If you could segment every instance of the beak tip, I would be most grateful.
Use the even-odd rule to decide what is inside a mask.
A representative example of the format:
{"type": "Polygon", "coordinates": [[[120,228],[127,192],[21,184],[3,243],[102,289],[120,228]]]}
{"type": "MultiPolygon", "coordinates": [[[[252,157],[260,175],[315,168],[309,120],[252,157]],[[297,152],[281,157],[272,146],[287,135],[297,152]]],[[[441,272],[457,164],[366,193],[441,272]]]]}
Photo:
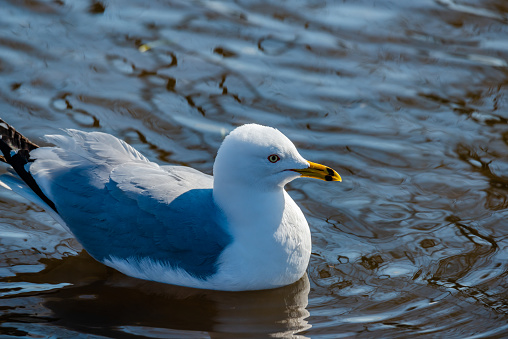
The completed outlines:
{"type": "Polygon", "coordinates": [[[337,176],[326,176],[325,179],[327,181],[333,181],[342,182],[342,178],[340,176],[336,175],[337,176]]]}
{"type": "Polygon", "coordinates": [[[341,177],[336,171],[329,167],[326,167],[326,171],[328,172],[328,175],[325,176],[325,180],[328,181],[335,181],[342,182],[342,178],[341,177]]]}

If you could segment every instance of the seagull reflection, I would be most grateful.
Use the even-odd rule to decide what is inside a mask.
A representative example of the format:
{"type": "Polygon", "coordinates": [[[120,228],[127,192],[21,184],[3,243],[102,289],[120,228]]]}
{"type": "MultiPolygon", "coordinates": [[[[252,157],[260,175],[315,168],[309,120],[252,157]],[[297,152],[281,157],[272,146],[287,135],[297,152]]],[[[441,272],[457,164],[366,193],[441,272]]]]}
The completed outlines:
{"type": "Polygon", "coordinates": [[[192,332],[208,332],[211,338],[288,337],[310,328],[306,320],[309,314],[306,309],[310,287],[307,275],[292,285],[270,290],[239,292],[227,292],[195,289],[141,280],[129,277],[98,263],[84,251],[80,254],[62,259],[42,259],[47,268],[38,273],[22,273],[7,279],[12,287],[17,282],[24,284],[54,284],[61,287],[64,282],[71,285],[42,293],[36,287],[34,292],[23,292],[22,297],[32,293],[42,299],[42,305],[52,313],[48,316],[33,321],[46,321],[63,328],[81,333],[117,337],[141,336],[146,337],[174,337],[174,335],[192,336],[192,332]]]}

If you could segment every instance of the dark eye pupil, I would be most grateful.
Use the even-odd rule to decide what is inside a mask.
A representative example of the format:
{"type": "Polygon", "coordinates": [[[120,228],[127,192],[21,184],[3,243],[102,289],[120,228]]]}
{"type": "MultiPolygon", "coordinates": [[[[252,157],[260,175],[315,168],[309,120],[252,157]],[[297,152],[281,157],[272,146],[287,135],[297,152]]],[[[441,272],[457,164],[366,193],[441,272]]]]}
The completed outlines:
{"type": "Polygon", "coordinates": [[[278,162],[276,161],[280,160],[279,156],[278,156],[274,154],[272,156],[271,154],[268,158],[269,161],[273,163],[278,162]]]}

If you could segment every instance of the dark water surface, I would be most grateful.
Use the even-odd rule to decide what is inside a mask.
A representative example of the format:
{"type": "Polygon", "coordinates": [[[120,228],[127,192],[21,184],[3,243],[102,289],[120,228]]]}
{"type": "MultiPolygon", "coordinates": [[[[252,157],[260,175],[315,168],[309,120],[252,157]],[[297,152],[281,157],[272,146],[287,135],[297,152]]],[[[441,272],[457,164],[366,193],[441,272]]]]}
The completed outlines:
{"type": "Polygon", "coordinates": [[[409,336],[459,338],[499,338],[508,335],[508,3],[504,0],[325,1],[319,0],[257,1],[139,1],[3,0],[0,9],[0,116],[35,141],[64,127],[108,132],[126,140],[156,162],[189,165],[210,174],[215,154],[226,132],[243,123],[254,122],[277,127],[292,139],[307,159],[332,166],[344,177],[341,185],[304,179],[295,181],[287,187],[308,218],[313,235],[313,253],[307,277],[292,286],[270,291],[231,293],[203,291],[146,282],[126,277],[93,261],[44,211],[6,190],[0,190],[0,336],[9,337],[239,338],[243,337],[404,338],[409,336]],[[138,50],[144,43],[153,48],[145,53],[138,50]]]}

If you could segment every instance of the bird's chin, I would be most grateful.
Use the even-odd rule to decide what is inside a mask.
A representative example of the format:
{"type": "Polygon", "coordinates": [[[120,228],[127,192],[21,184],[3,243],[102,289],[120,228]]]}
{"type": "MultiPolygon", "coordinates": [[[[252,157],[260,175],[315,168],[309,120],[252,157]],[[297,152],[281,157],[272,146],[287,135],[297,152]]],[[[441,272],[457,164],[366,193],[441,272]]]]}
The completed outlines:
{"type": "Polygon", "coordinates": [[[281,171],[283,172],[277,174],[278,179],[280,188],[281,187],[283,187],[287,184],[295,179],[299,178],[301,176],[299,173],[291,171],[281,171]]]}

